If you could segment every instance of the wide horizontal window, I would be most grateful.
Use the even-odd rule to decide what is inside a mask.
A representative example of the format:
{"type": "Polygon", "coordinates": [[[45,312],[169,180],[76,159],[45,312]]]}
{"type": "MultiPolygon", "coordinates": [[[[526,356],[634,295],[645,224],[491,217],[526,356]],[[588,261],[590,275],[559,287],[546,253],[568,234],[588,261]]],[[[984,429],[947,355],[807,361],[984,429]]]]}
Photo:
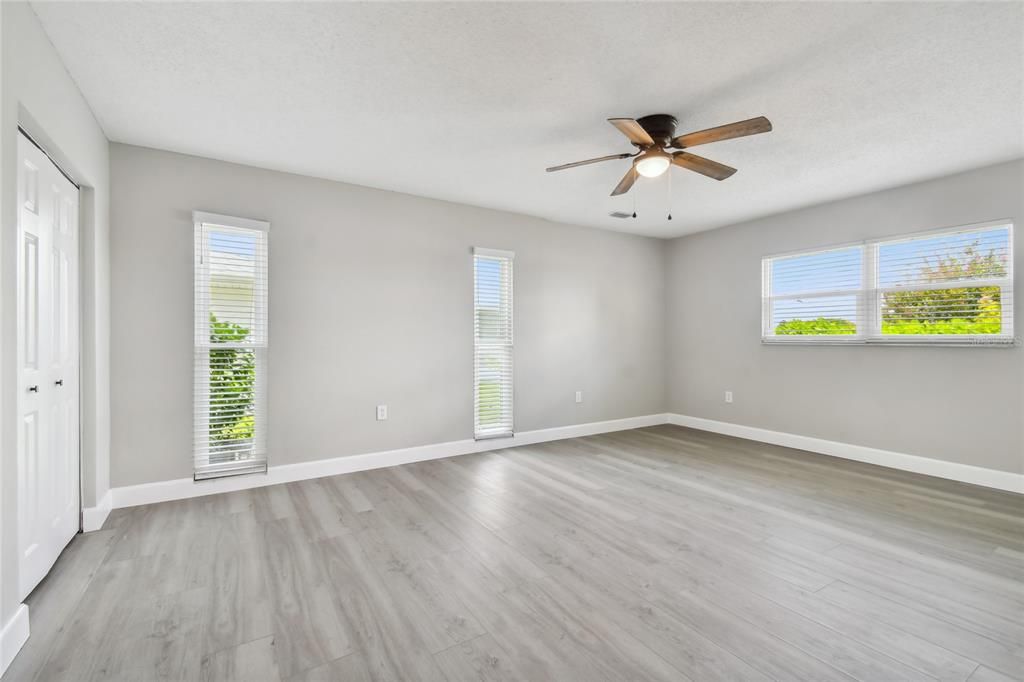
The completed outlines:
{"type": "Polygon", "coordinates": [[[1000,344],[1013,342],[1012,224],[998,223],[867,242],[835,248],[763,258],[762,264],[763,294],[762,340],[769,342],[886,343],[1000,344]]]}

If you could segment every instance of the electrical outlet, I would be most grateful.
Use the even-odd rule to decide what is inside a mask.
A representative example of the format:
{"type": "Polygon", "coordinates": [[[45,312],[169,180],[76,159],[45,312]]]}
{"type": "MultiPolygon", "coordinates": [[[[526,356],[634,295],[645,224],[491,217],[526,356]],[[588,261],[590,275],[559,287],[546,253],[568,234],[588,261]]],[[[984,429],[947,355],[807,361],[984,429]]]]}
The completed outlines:
{"type": "Polygon", "coordinates": [[[388,405],[378,405],[376,408],[376,419],[379,421],[383,421],[388,419],[388,405]]]}
{"type": "Polygon", "coordinates": [[[583,396],[582,391],[576,391],[575,394],[575,402],[578,403],[582,403],[583,399],[583,396]]]}
{"type": "Polygon", "coordinates": [[[728,403],[733,403],[733,392],[731,391],[725,391],[725,402],[728,403]]]}

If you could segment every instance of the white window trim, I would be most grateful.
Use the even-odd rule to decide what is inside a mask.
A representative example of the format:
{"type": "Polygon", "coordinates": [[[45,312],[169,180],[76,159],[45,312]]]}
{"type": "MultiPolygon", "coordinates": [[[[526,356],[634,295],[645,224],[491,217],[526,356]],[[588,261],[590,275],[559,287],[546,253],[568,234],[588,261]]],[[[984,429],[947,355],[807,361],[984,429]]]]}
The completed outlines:
{"type": "Polygon", "coordinates": [[[506,250],[493,249],[480,247],[473,247],[473,256],[486,256],[498,258],[506,258],[514,261],[515,256],[515,252],[506,250]]]}
{"type": "MultiPolygon", "coordinates": [[[[197,481],[226,476],[267,472],[266,434],[267,410],[267,357],[269,346],[269,261],[264,264],[262,279],[265,285],[261,294],[263,299],[255,306],[260,316],[255,327],[261,331],[261,340],[256,343],[217,344],[221,348],[252,348],[256,351],[257,365],[254,411],[257,415],[256,429],[259,435],[255,438],[253,458],[247,461],[213,464],[207,463],[200,469],[194,442],[193,455],[193,479],[197,481]]],[[[199,292],[197,286],[200,281],[209,282],[209,243],[207,226],[263,232],[264,249],[269,256],[269,222],[265,221],[193,210],[194,250],[194,349],[195,363],[202,351],[210,352],[213,345],[209,341],[209,300],[199,292]]],[[[200,402],[195,389],[193,393],[194,435],[209,429],[209,405],[200,402]]]]}
{"type": "Polygon", "coordinates": [[[762,345],[874,345],[907,346],[1007,347],[1016,345],[1013,320],[1014,258],[1014,223],[1011,218],[964,225],[946,227],[887,237],[774,254],[762,257],[762,345]],[[999,227],[1010,227],[1006,278],[964,281],[967,286],[999,286],[1001,290],[1002,310],[1001,335],[881,335],[881,297],[885,292],[956,288],[948,282],[891,287],[878,287],[878,253],[880,246],[932,237],[984,230],[999,227]],[[806,256],[860,246],[862,250],[862,264],[861,287],[854,290],[816,291],[771,296],[771,272],[772,260],[795,256],[806,256]],[[839,296],[857,296],[857,334],[844,336],[836,335],[777,335],[773,333],[772,321],[775,301],[797,298],[839,296]]]}
{"type": "Polygon", "coordinates": [[[200,211],[193,211],[193,223],[197,225],[206,223],[211,225],[269,232],[270,227],[270,223],[266,221],[239,217],[200,211]]]}

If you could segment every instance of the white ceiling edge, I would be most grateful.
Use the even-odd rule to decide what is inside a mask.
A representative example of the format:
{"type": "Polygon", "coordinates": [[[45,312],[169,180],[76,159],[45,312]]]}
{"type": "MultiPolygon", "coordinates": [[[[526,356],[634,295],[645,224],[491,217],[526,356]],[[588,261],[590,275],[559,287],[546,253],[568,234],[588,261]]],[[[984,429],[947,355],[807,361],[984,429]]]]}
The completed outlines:
{"type": "MultiPolygon", "coordinates": [[[[546,221],[556,226],[567,226],[668,241],[684,238],[706,232],[740,226],[793,213],[895,190],[903,189],[944,179],[972,173],[988,168],[1015,162],[1024,162],[1024,154],[949,173],[938,174],[900,184],[882,186],[867,191],[842,194],[826,200],[799,205],[771,213],[760,213],[747,218],[728,223],[703,227],[675,235],[648,234],[581,223],[562,221],[538,214],[483,205],[400,191],[389,187],[360,184],[333,177],[311,175],[282,167],[278,168],[266,167],[224,158],[216,158],[174,149],[162,149],[108,138],[110,143],[191,157],[203,160],[240,166],[254,170],[293,175],[299,177],[347,185],[353,187],[385,192],[472,208],[493,211],[546,221]]],[[[612,219],[626,222],[631,219],[612,219]]]]}
{"type": "MultiPolygon", "coordinates": [[[[938,174],[899,184],[882,186],[873,190],[841,195],[833,199],[796,206],[792,208],[772,213],[759,214],[750,218],[729,223],[700,229],[673,237],[658,237],[668,241],[685,238],[719,230],[742,227],[776,219],[790,215],[824,208],[834,205],[866,198],[891,192],[897,192],[954,178],[978,173],[1001,166],[1017,163],[1024,163],[1024,154],[948,173],[938,174]]],[[[1005,215],[991,215],[974,222],[1001,221],[1013,217],[1005,215]]],[[[957,223],[934,225],[931,229],[940,229],[958,227],[957,223]]],[[[1024,185],[1020,189],[1024,194],[1024,185]]]]}
{"type": "Polygon", "coordinates": [[[544,219],[554,222],[668,239],[984,167],[1024,156],[1024,5],[1013,3],[607,3],[597,4],[422,3],[397,8],[387,3],[33,3],[36,13],[109,140],[544,219]],[[682,132],[764,114],[776,124],[773,133],[700,147],[697,152],[741,169],[723,184],[673,168],[673,221],[668,223],[665,188],[643,180],[625,199],[606,196],[624,169],[612,162],[545,175],[543,167],[631,149],[604,118],[664,111],[678,115],[682,132]],[[614,31],[625,19],[649,21],[644,59],[620,59],[636,52],[633,34],[614,31]],[[610,210],[632,211],[633,196],[639,201],[637,221],[609,218],[610,210]],[[681,42],[674,26],[683,20],[702,29],[681,42]],[[649,78],[656,69],[674,78],[649,78]]]}
{"type": "Polygon", "coordinates": [[[715,230],[741,226],[795,213],[815,209],[884,193],[901,190],[974,173],[999,166],[1024,161],[1024,155],[1012,155],[1007,158],[996,160],[950,172],[933,174],[898,184],[887,184],[863,191],[838,194],[833,198],[798,205],[778,211],[766,213],[758,213],[747,218],[723,224],[704,227],[673,237],[659,237],[669,240],[682,238],[715,230]]]}
{"type": "MultiPolygon", "coordinates": [[[[218,158],[180,150],[160,148],[108,138],[109,143],[153,152],[173,154],[200,160],[238,166],[251,170],[290,175],[300,178],[344,185],[355,188],[400,195],[407,197],[454,205],[460,207],[500,213],[544,221],[556,227],[570,227],[611,233],[620,235],[667,241],[685,236],[672,237],[653,235],[610,229],[606,227],[555,220],[542,215],[478,204],[474,204],[433,196],[405,192],[388,187],[362,184],[332,177],[312,175],[281,167],[267,167],[225,158],[218,158]]],[[[718,227],[729,227],[725,225],[718,227]]]]}

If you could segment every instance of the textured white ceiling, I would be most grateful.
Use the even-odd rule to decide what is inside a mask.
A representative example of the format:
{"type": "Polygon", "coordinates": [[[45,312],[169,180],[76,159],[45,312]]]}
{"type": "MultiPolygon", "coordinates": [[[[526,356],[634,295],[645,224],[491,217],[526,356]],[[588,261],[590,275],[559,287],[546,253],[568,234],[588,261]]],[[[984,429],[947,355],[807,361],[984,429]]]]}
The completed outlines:
{"type": "Polygon", "coordinates": [[[33,7],[110,139],[598,227],[659,236],[672,236],[1023,156],[1024,3],[454,3],[36,3],[33,7]],[[546,166],[633,149],[605,118],[663,112],[678,116],[681,133],[765,114],[775,123],[773,133],[704,146],[693,151],[739,168],[737,175],[721,183],[676,168],[672,171],[673,221],[666,221],[667,180],[641,180],[631,196],[610,198],[609,193],[628,166],[620,160],[547,175],[546,166]],[[616,220],[608,211],[632,209],[635,195],[638,220],[616,220]]]}

